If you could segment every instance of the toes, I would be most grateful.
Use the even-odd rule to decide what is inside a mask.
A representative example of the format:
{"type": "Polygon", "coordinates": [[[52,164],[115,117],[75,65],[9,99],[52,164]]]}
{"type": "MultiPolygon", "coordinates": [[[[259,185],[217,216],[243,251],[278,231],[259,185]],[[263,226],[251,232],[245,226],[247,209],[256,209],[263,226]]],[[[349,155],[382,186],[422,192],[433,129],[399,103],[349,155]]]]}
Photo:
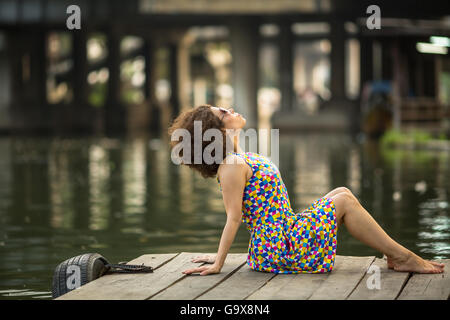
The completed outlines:
{"type": "Polygon", "coordinates": [[[431,264],[435,266],[440,268],[444,268],[445,265],[443,263],[439,263],[434,261],[429,261],[431,264]]]}
{"type": "Polygon", "coordinates": [[[435,263],[432,261],[425,260],[428,265],[425,269],[432,273],[441,273],[442,271],[442,269],[439,264],[435,263]]]}
{"type": "Polygon", "coordinates": [[[435,263],[435,265],[441,268],[444,268],[446,266],[444,264],[440,263],[435,263]]]}
{"type": "Polygon", "coordinates": [[[423,265],[423,273],[430,273],[434,274],[441,273],[443,272],[443,268],[440,263],[435,262],[427,260],[424,260],[425,263],[423,265]]]}
{"type": "Polygon", "coordinates": [[[436,273],[442,273],[443,271],[440,267],[434,266],[433,267],[433,272],[436,273]]]}

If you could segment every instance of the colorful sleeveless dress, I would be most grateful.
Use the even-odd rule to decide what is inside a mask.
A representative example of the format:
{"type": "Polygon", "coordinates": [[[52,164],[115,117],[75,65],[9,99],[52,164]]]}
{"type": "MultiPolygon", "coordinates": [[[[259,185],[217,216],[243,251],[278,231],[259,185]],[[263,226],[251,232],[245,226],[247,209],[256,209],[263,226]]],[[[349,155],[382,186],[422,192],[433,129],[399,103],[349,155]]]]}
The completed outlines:
{"type": "Polygon", "coordinates": [[[337,226],[335,210],[335,206],[332,199],[324,197],[317,200],[302,212],[296,213],[292,210],[286,188],[276,165],[267,158],[256,153],[240,153],[230,152],[245,160],[252,170],[254,175],[246,182],[243,197],[242,219],[251,235],[248,251],[247,263],[254,270],[276,273],[323,273],[332,271],[335,259],[337,244],[337,226]]]}

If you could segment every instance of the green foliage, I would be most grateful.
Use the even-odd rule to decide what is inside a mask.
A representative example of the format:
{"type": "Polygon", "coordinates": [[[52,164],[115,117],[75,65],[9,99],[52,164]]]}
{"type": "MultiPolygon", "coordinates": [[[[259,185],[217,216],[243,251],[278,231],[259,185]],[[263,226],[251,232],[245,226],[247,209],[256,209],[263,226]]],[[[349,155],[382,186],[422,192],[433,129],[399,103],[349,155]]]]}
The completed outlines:
{"type": "Polygon", "coordinates": [[[392,129],[385,132],[381,139],[381,145],[384,147],[391,147],[396,145],[409,144],[421,144],[433,140],[433,136],[428,132],[418,129],[410,130],[412,131],[403,132],[399,130],[392,129]]]}
{"type": "Polygon", "coordinates": [[[432,141],[444,141],[448,139],[445,133],[441,133],[435,137],[430,133],[426,131],[418,129],[415,129],[407,131],[403,131],[392,129],[387,130],[381,138],[381,147],[385,148],[389,148],[397,146],[407,145],[411,146],[418,145],[424,145],[432,141]]]}
{"type": "Polygon", "coordinates": [[[399,130],[391,129],[385,132],[381,139],[381,144],[383,147],[392,146],[399,143],[404,143],[405,141],[405,137],[399,130]]]}
{"type": "Polygon", "coordinates": [[[412,140],[417,143],[420,143],[429,141],[433,139],[433,137],[430,133],[416,129],[411,132],[412,140]]]}
{"type": "Polygon", "coordinates": [[[447,140],[448,139],[445,133],[442,132],[438,137],[439,140],[447,140]]]}

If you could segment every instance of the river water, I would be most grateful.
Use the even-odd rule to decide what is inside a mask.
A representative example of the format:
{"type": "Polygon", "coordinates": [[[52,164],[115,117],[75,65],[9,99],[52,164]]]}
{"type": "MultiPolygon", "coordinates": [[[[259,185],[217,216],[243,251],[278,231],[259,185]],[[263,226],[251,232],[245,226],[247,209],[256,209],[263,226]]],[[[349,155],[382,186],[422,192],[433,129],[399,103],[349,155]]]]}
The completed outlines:
{"type": "MultiPolygon", "coordinates": [[[[0,137],[0,299],[51,299],[52,277],[55,266],[69,258],[86,252],[98,252],[111,262],[128,261],[142,254],[178,252],[216,252],[225,219],[225,214],[219,186],[214,179],[205,180],[188,168],[176,166],[172,163],[166,141],[157,137],[143,136],[117,139],[100,137],[67,138],[47,137],[21,137],[0,137]]],[[[291,204],[297,213],[335,187],[345,186],[351,189],[363,205],[392,238],[424,258],[431,259],[450,259],[450,156],[449,152],[411,151],[383,149],[375,142],[360,142],[349,134],[301,134],[280,136],[279,168],[289,193],[291,204]]],[[[374,255],[381,257],[380,253],[353,239],[344,227],[339,229],[337,255],[374,255]]],[[[243,224],[230,252],[246,252],[249,235],[243,224]]]]}

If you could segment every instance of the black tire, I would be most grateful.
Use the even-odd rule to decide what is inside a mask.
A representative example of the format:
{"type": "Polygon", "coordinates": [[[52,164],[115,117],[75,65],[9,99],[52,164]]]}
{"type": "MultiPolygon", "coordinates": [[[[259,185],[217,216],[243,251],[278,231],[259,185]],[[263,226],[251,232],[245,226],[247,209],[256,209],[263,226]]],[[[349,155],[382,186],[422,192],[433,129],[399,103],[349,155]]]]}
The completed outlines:
{"type": "Polygon", "coordinates": [[[56,298],[102,276],[110,269],[105,266],[109,263],[104,257],[96,253],[88,253],[70,258],[59,264],[56,268],[53,276],[52,293],[53,298],[56,298]]]}

